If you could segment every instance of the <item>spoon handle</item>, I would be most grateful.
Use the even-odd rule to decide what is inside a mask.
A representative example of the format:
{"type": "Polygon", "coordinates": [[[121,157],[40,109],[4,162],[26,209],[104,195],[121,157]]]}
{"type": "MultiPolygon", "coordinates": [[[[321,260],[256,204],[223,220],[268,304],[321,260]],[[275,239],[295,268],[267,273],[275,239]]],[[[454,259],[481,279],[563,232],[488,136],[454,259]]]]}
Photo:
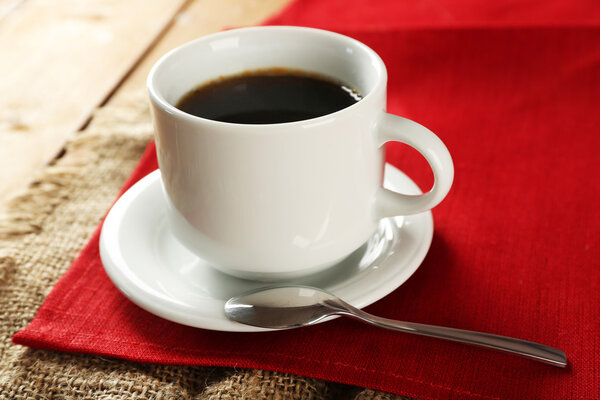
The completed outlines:
{"type": "Polygon", "coordinates": [[[344,302],[344,307],[348,310],[345,312],[336,307],[339,314],[343,314],[354,317],[379,327],[420,335],[449,340],[493,349],[512,353],[533,360],[560,367],[565,367],[567,364],[567,359],[564,352],[555,348],[541,344],[519,339],[504,336],[452,328],[400,321],[378,317],[367,313],[344,302]]]}

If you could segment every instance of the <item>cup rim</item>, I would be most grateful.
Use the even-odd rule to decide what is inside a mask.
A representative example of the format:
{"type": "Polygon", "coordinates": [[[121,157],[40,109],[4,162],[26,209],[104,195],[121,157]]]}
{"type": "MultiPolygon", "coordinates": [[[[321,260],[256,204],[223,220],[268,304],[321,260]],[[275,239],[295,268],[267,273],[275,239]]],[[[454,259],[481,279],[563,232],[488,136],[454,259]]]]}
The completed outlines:
{"type": "Polygon", "coordinates": [[[355,111],[357,107],[365,106],[387,82],[387,71],[384,63],[380,56],[372,49],[363,43],[348,36],[322,29],[284,25],[280,26],[260,26],[231,29],[203,36],[174,48],[165,54],[154,64],[149,73],[146,82],[147,89],[152,102],[163,111],[175,117],[191,122],[199,122],[221,126],[247,127],[253,129],[257,127],[283,127],[302,126],[308,124],[322,123],[332,118],[336,118],[355,111]],[[190,114],[179,109],[166,100],[159,92],[155,86],[156,75],[163,64],[176,53],[202,42],[217,39],[236,33],[241,33],[251,31],[279,31],[309,32],[327,36],[334,39],[347,42],[365,51],[371,59],[371,63],[379,70],[380,76],[371,90],[359,101],[338,111],[314,118],[290,122],[266,124],[247,124],[218,121],[190,114]]]}

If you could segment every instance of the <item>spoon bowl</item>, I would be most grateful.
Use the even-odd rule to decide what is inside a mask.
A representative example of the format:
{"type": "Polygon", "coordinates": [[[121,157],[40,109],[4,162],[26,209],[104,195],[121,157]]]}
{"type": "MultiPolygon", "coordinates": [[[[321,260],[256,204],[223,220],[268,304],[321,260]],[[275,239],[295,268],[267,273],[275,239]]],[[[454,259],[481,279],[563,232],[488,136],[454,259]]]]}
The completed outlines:
{"type": "Polygon", "coordinates": [[[327,292],[310,287],[302,286],[280,286],[271,288],[254,290],[241,296],[230,299],[225,305],[225,313],[229,319],[248,325],[273,329],[288,329],[316,324],[333,315],[331,309],[323,304],[333,296],[327,292]]]}

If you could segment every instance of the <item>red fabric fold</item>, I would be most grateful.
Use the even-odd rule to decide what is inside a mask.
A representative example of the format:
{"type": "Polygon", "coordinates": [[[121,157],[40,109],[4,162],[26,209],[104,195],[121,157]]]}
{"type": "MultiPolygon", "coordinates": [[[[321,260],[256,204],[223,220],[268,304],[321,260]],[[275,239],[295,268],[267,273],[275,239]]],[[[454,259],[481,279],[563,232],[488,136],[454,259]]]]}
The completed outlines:
{"type": "MultiPolygon", "coordinates": [[[[600,399],[600,312],[599,169],[596,153],[600,147],[598,101],[600,90],[600,30],[592,3],[581,2],[570,8],[560,2],[543,2],[541,17],[522,12],[504,28],[488,21],[500,4],[477,14],[483,26],[460,29],[446,26],[426,27],[440,21],[426,12],[432,7],[449,10],[452,2],[426,3],[425,10],[390,1],[375,9],[362,2],[329,0],[319,14],[316,1],[295,2],[270,23],[309,25],[333,29],[367,43],[381,55],[389,69],[388,111],[416,120],[436,132],[449,148],[456,165],[455,185],[445,201],[434,210],[435,232],[431,250],[417,272],[395,292],[367,308],[369,312],[390,318],[476,330],[522,338],[558,347],[566,352],[570,363],[566,370],[495,352],[437,340],[390,332],[342,319],[299,330],[264,333],[224,333],[192,328],[165,321],[138,308],[121,295],[105,274],[98,255],[99,229],[47,298],[32,322],[14,337],[13,342],[39,348],[104,355],[142,362],[229,366],[269,369],[378,389],[417,398],[523,399],[527,398],[600,399]],[[406,29],[402,23],[419,11],[421,25],[406,29]],[[381,21],[380,29],[361,29],[360,15],[368,21],[381,21]],[[560,26],[561,7],[568,23],[575,21],[581,26],[560,26]],[[512,26],[524,21],[543,26],[525,28],[512,26]],[[327,12],[343,9],[335,19],[327,12]]],[[[388,145],[387,161],[399,167],[426,189],[433,179],[422,158],[401,144],[388,145]]],[[[154,148],[151,144],[125,188],[157,167],[154,148]]]]}

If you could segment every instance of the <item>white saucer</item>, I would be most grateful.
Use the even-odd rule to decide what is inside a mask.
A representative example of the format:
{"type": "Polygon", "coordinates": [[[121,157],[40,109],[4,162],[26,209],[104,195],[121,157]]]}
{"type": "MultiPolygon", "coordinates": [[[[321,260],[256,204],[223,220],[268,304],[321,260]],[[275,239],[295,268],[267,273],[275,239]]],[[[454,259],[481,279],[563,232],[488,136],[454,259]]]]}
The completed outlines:
{"type": "MultiPolygon", "coordinates": [[[[247,326],[229,320],[224,316],[223,306],[227,299],[266,284],[236,278],[221,273],[180,245],[168,230],[165,212],[166,207],[159,170],[140,180],[119,199],[108,214],[103,226],[100,241],[100,255],[106,271],[118,289],[140,307],[162,318],[194,327],[225,331],[261,331],[265,329],[247,326]]],[[[290,282],[320,287],[330,291],[356,307],[362,308],[384,297],[406,281],[422,262],[430,246],[433,234],[433,220],[430,211],[421,214],[382,220],[378,230],[368,242],[342,262],[320,273],[290,282]]],[[[407,194],[420,194],[420,190],[408,177],[391,165],[386,165],[385,175],[387,188],[407,194]]]]}

